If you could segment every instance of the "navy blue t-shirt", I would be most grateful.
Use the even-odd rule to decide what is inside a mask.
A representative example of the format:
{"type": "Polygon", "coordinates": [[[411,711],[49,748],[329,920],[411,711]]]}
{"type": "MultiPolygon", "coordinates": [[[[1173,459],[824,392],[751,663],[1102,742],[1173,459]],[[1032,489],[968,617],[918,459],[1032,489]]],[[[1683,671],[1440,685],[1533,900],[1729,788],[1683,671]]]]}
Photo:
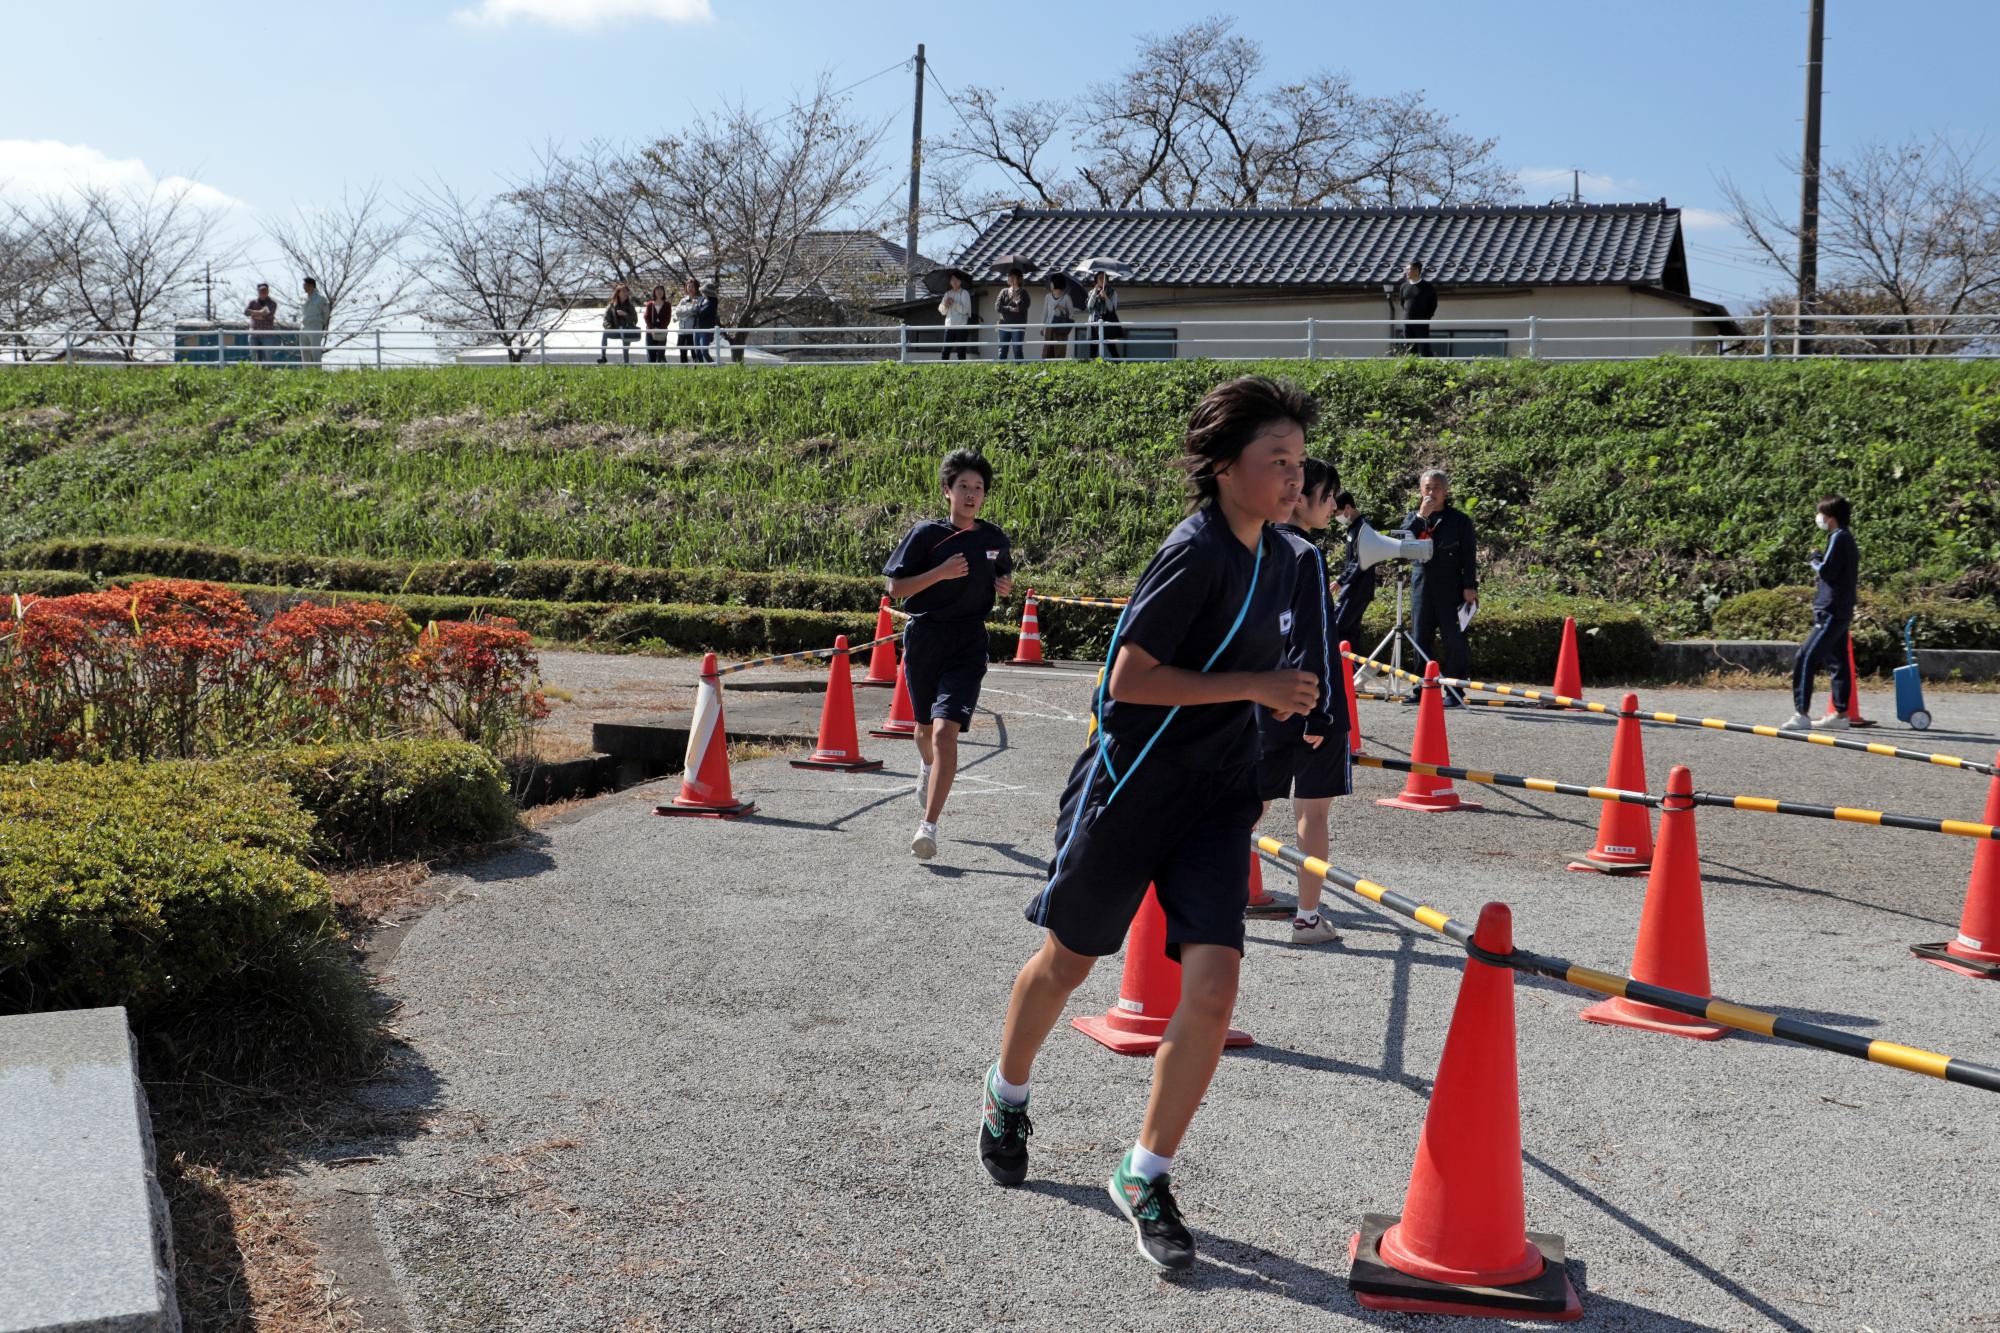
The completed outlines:
{"type": "Polygon", "coordinates": [[[1307,714],[1295,714],[1281,723],[1270,710],[1258,705],[1256,712],[1262,747],[1267,753],[1299,741],[1306,735],[1344,737],[1347,729],[1344,693],[1338,686],[1340,664],[1329,636],[1331,609],[1324,560],[1318,547],[1303,530],[1289,524],[1277,526],[1297,571],[1292,607],[1293,615],[1281,660],[1282,668],[1311,672],[1320,680],[1315,707],[1307,714]]]}
{"type": "MultiPolygon", "coordinates": [[[[1139,580],[1123,618],[1118,643],[1137,645],[1163,664],[1198,672],[1267,671],[1277,669],[1291,623],[1298,563],[1278,530],[1267,524],[1261,534],[1261,553],[1243,547],[1218,509],[1211,504],[1182,521],[1157,552],[1139,580]],[[1227,645],[1211,665],[1210,658],[1227,638],[1227,645]]],[[[1174,753],[1179,763],[1193,768],[1254,763],[1259,756],[1254,703],[1241,702],[1182,706],[1154,748],[1174,753]]],[[[1101,723],[1120,743],[1143,747],[1166,719],[1171,707],[1125,703],[1106,698],[1101,723]]]]}
{"type": "Polygon", "coordinates": [[[900,543],[881,571],[890,579],[908,578],[932,570],[954,555],[965,555],[969,569],[964,577],[940,581],[904,600],[904,608],[911,616],[935,625],[966,623],[982,625],[995,604],[995,578],[1013,573],[1010,541],[1000,528],[981,519],[960,531],[947,520],[924,520],[916,524],[900,543]]]}

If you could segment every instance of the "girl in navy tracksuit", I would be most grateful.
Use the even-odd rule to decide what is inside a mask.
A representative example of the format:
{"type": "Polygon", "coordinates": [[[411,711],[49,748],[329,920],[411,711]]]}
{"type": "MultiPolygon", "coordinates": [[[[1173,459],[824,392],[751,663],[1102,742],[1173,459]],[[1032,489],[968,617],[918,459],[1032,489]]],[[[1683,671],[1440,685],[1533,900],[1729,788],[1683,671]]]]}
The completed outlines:
{"type": "Polygon", "coordinates": [[[1846,716],[1853,686],[1847,644],[1858,591],[1858,547],[1850,531],[1851,505],[1844,497],[1832,496],[1818,502],[1816,522],[1829,535],[1824,550],[1811,561],[1817,577],[1812,628],[1795,657],[1793,672],[1794,715],[1782,725],[1784,729],[1845,729],[1850,725],[1846,716]],[[1822,662],[1829,666],[1833,712],[1816,721],[1809,716],[1815,673],[1822,662]]]}
{"type": "Polygon", "coordinates": [[[1028,1085],[1032,1060],[1097,958],[1117,951],[1150,883],[1167,922],[1165,952],[1182,963],[1182,997],[1155,1059],[1153,1087],[1137,1141],[1114,1170],[1108,1186],[1114,1205],[1134,1225],[1142,1258],[1165,1270],[1191,1265],[1194,1245],[1169,1188],[1169,1167],[1218,1063],[1232,1010],[1244,939],[1249,839],[1259,814],[1257,704],[1284,718],[1313,709],[1320,686],[1312,672],[1280,668],[1299,566],[1274,524],[1288,520],[1301,489],[1306,432],[1317,418],[1314,404],[1294,387],[1263,377],[1243,377],[1212,389],[1192,414],[1183,449],[1196,510],[1171,533],[1146,569],[1114,631],[1105,680],[1096,693],[1094,734],[1075,764],[1062,799],[1049,881],[1025,909],[1043,941],[1015,981],[997,1059],[987,1076],[979,1155],[999,1183],[1018,1184],[1027,1173],[1028,1085]]]}

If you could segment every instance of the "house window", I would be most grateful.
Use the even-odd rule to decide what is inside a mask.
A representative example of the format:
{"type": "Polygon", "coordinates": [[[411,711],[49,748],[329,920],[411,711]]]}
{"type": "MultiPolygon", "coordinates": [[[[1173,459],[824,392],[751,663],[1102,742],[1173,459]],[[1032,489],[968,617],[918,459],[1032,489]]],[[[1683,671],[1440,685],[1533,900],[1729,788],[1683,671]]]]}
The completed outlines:
{"type": "Polygon", "coordinates": [[[1433,328],[1433,356],[1458,358],[1475,357],[1504,357],[1509,355],[1508,333],[1503,329],[1463,329],[1441,330],[1433,328]]]}
{"type": "Polygon", "coordinates": [[[1125,360],[1162,361],[1177,359],[1178,326],[1150,326],[1129,324],[1124,326],[1122,351],[1125,360]]]}

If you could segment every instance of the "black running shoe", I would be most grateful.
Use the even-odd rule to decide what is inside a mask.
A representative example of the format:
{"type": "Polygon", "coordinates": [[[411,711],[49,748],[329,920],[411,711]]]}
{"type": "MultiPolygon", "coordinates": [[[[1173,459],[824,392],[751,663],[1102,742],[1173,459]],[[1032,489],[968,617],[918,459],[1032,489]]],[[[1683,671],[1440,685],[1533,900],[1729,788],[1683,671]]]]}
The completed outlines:
{"type": "Polygon", "coordinates": [[[980,1139],[980,1158],[986,1170],[996,1182],[1008,1186],[1018,1185],[1025,1179],[1028,1159],[1027,1139],[1033,1132],[1025,1103],[1016,1105],[1001,1098],[995,1090],[990,1072],[985,1084],[985,1094],[980,1139]]]}
{"type": "Polygon", "coordinates": [[[1189,1268],[1195,1259],[1194,1241],[1184,1223],[1169,1186],[1169,1175],[1163,1174],[1149,1181],[1130,1172],[1128,1159],[1122,1159],[1109,1181],[1109,1192],[1117,1208],[1135,1227],[1139,1252],[1146,1261],[1162,1271],[1177,1271],[1189,1268]]]}

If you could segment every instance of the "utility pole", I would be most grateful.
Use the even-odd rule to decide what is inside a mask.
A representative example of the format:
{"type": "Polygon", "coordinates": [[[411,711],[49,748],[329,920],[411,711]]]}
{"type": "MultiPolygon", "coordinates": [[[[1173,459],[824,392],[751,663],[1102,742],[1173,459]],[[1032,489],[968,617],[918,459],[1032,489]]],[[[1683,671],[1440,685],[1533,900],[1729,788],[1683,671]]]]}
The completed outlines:
{"type": "Polygon", "coordinates": [[[1819,191],[1821,164],[1822,55],[1824,22],[1824,0],[1811,0],[1810,10],[1802,171],[1796,312],[1799,317],[1795,337],[1795,355],[1806,355],[1812,346],[1806,334],[1806,320],[1815,308],[1817,293],[1817,232],[1819,221],[1819,191]]]}
{"type": "Polygon", "coordinates": [[[916,48],[914,67],[915,79],[906,239],[905,282],[905,300],[914,300],[916,293],[923,106],[925,66],[925,46],[920,42],[916,48]]]}
{"type": "Polygon", "coordinates": [[[214,319],[214,313],[212,299],[212,264],[204,264],[205,306],[205,319],[211,323],[214,319]]]}
{"type": "Polygon", "coordinates": [[[1581,204],[1580,187],[1580,169],[1573,169],[1573,187],[1571,199],[1572,204],[1581,204]]]}

